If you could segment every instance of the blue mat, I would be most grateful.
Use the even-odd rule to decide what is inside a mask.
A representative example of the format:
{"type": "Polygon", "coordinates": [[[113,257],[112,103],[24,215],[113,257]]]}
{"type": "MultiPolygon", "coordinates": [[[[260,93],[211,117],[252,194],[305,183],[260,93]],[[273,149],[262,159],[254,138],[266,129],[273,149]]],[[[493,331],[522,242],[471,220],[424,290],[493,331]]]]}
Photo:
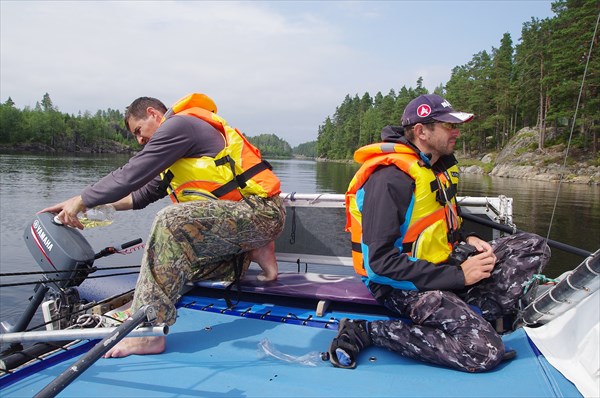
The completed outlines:
{"type": "MultiPolygon", "coordinates": [[[[326,350],[336,332],[334,327],[311,327],[186,308],[180,308],[178,319],[167,338],[167,351],[160,355],[134,356],[118,359],[100,359],[71,384],[62,391],[60,397],[92,397],[96,396],[129,397],[178,397],[193,396],[216,397],[360,397],[372,396],[449,397],[533,397],[580,396],[576,388],[546,362],[535,354],[522,330],[504,337],[505,343],[517,350],[517,358],[488,373],[470,374],[409,360],[380,348],[372,347],[361,354],[357,370],[338,369],[318,359],[319,353],[326,350]],[[283,360],[267,354],[259,347],[265,342],[279,354],[316,359],[316,367],[283,360]]],[[[0,397],[34,396],[78,358],[72,358],[8,386],[6,378],[0,379],[0,397]]],[[[208,304],[205,298],[184,297],[183,303],[201,308],[208,304]]],[[[288,312],[289,308],[271,308],[268,303],[256,309],[271,314],[288,312]]],[[[298,310],[292,318],[305,318],[306,314],[298,310]]],[[[337,318],[347,314],[331,313],[326,315],[337,318]]]]}

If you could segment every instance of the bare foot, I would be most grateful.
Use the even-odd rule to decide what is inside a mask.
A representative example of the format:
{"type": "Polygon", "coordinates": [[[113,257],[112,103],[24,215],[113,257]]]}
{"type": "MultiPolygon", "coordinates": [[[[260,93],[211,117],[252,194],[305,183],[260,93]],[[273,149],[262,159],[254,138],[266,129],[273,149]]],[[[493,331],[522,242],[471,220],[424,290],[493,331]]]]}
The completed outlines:
{"type": "Polygon", "coordinates": [[[258,264],[261,268],[263,272],[257,276],[257,279],[264,282],[269,281],[273,281],[277,279],[278,270],[278,266],[277,261],[275,255],[275,244],[273,240],[264,246],[250,251],[250,259],[258,264]]]}
{"type": "Polygon", "coordinates": [[[134,354],[157,354],[161,353],[165,350],[166,340],[166,336],[146,336],[144,337],[135,337],[125,338],[103,355],[104,358],[114,358],[125,357],[134,354]]]}

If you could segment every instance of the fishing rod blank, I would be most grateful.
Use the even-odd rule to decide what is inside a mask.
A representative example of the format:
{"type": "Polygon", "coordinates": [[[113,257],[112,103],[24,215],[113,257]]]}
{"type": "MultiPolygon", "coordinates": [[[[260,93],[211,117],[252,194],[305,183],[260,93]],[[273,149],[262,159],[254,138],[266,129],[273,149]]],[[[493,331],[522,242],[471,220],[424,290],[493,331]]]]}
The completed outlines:
{"type": "MultiPolygon", "coordinates": [[[[0,334],[0,344],[11,343],[25,343],[70,340],[94,340],[103,338],[113,333],[117,327],[103,327],[101,328],[72,329],[45,331],[34,331],[24,332],[6,333],[0,334]]],[[[137,328],[130,333],[130,337],[160,336],[168,334],[169,327],[165,325],[164,326],[146,327],[137,328]]]]}
{"type": "Polygon", "coordinates": [[[543,324],[565,312],[579,302],[586,298],[600,287],[600,249],[584,261],[557,284],[551,288],[526,307],[523,311],[522,319],[526,325],[543,324]]]}
{"type": "MultiPolygon", "coordinates": [[[[510,226],[498,223],[493,221],[486,218],[486,219],[464,212],[460,215],[463,218],[485,226],[491,227],[498,230],[512,234],[523,231],[517,229],[510,226]]],[[[578,255],[584,257],[588,257],[592,255],[592,253],[588,251],[579,248],[560,242],[555,241],[550,239],[546,239],[548,246],[556,248],[572,254],[578,255]]]]}
{"type": "Polygon", "coordinates": [[[114,346],[124,338],[134,329],[140,324],[146,321],[151,322],[156,319],[156,314],[153,307],[146,305],[138,310],[129,318],[119,326],[109,335],[99,342],[88,352],[33,397],[38,398],[54,397],[58,394],[114,346]]]}

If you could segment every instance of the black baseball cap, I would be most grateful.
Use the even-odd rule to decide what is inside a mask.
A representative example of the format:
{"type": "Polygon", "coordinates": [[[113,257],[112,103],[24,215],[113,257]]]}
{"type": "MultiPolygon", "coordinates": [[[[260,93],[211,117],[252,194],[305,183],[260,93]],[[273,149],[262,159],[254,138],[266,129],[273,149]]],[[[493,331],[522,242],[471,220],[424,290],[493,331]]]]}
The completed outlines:
{"type": "Polygon", "coordinates": [[[435,94],[426,94],[418,97],[411,101],[406,107],[402,116],[402,125],[405,127],[420,123],[426,124],[436,122],[463,123],[468,122],[473,119],[474,114],[456,111],[454,110],[449,102],[443,98],[435,94]]]}

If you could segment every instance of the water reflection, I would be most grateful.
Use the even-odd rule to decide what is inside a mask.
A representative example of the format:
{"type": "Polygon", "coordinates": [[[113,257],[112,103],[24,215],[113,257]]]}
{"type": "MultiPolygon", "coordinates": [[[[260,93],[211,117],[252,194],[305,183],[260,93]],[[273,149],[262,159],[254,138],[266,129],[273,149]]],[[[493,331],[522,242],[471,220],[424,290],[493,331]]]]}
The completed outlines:
{"type": "Polygon", "coordinates": [[[296,192],[300,193],[317,192],[317,187],[314,176],[315,176],[316,162],[308,160],[287,159],[285,160],[269,160],[269,161],[273,167],[273,170],[281,180],[281,188],[283,192],[296,192]]]}
{"type": "MultiPolygon", "coordinates": [[[[502,194],[513,198],[513,220],[519,229],[529,231],[560,242],[592,252],[600,248],[600,186],[590,186],[582,184],[571,184],[552,182],[499,178],[477,175],[464,175],[459,190],[459,195],[488,196],[496,196],[502,194]]],[[[580,262],[583,258],[557,249],[553,249],[551,261],[544,273],[554,277],[569,269],[580,262]]]]}
{"type": "Polygon", "coordinates": [[[355,173],[358,169],[360,165],[353,163],[344,163],[322,162],[318,162],[316,168],[316,179],[319,191],[326,191],[330,190],[334,193],[345,193],[349,183],[355,173]]]}

